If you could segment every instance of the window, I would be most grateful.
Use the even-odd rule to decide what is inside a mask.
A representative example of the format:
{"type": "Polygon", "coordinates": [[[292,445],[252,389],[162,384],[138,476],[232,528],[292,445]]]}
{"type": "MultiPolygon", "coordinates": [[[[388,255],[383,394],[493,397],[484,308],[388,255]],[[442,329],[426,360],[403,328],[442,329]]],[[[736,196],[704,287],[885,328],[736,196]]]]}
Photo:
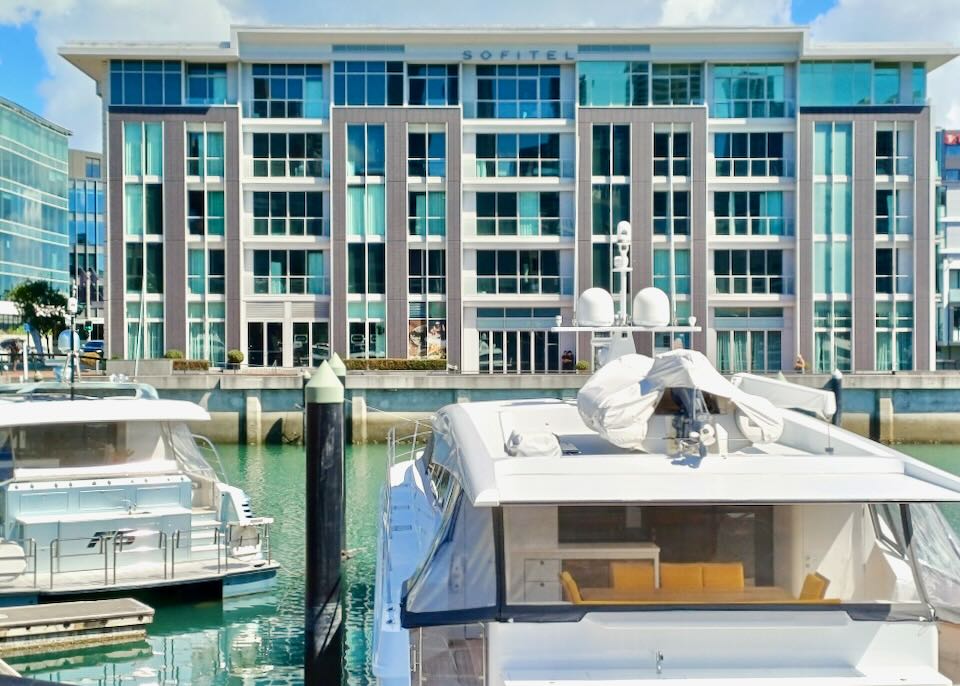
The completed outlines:
{"type": "Polygon", "coordinates": [[[146,302],[142,300],[126,303],[127,333],[127,354],[134,358],[154,359],[162,357],[164,350],[164,307],[162,302],[146,302]],[[146,324],[142,328],[141,323],[146,324]]]}
{"type": "Polygon", "coordinates": [[[782,250],[714,250],[714,274],[717,294],[785,294],[790,292],[789,285],[783,273],[783,261],[782,250]]]}
{"type": "Polygon", "coordinates": [[[798,92],[800,106],[845,106],[868,105],[872,102],[872,67],[870,62],[840,61],[834,62],[821,61],[817,62],[801,62],[799,67],[798,92]]]}
{"type": "Polygon", "coordinates": [[[721,177],[774,176],[786,176],[784,157],[784,133],[758,132],[756,133],[719,133],[714,135],[715,174],[721,177]]]}
{"type": "Polygon", "coordinates": [[[630,221],[630,188],[628,184],[601,184],[593,183],[592,188],[592,235],[610,236],[615,235],[617,225],[621,221],[630,221]]]}
{"type": "Polygon", "coordinates": [[[446,251],[442,249],[409,249],[408,254],[408,293],[417,295],[434,294],[442,294],[446,292],[445,268],[445,257],[446,251]]]}
{"type": "Polygon", "coordinates": [[[126,235],[130,236],[155,235],[163,235],[163,184],[143,184],[129,183],[124,185],[124,219],[126,226],[126,235]]]}
{"type": "Polygon", "coordinates": [[[781,370],[781,332],[760,330],[717,330],[717,368],[723,373],[754,372],[772,372],[781,370]]]}
{"type": "Polygon", "coordinates": [[[323,250],[253,250],[253,294],[303,294],[324,295],[329,294],[329,286],[326,274],[325,260],[323,250]]]}
{"type": "Polygon", "coordinates": [[[876,263],[876,292],[882,294],[908,294],[912,292],[912,279],[913,267],[911,249],[904,247],[897,247],[893,248],[877,248],[875,257],[876,263]]]}
{"type": "Polygon", "coordinates": [[[881,189],[875,190],[876,204],[876,217],[875,222],[877,235],[911,235],[913,220],[912,213],[912,189],[881,189]]]}
{"type": "Polygon", "coordinates": [[[408,307],[408,335],[407,358],[446,359],[446,304],[442,302],[409,302],[408,307]]]}
{"type": "Polygon", "coordinates": [[[814,275],[813,282],[814,292],[818,294],[849,295],[852,291],[852,262],[851,253],[852,245],[850,241],[818,241],[813,242],[814,275]]]}
{"type": "Polygon", "coordinates": [[[188,304],[189,359],[206,359],[210,361],[211,365],[223,367],[226,362],[225,327],[225,304],[221,302],[192,302],[188,304]]]}
{"type": "Polygon", "coordinates": [[[163,106],[180,105],[182,101],[182,63],[178,61],[142,60],[110,60],[110,105],[150,105],[163,106]]]}
{"type": "Polygon", "coordinates": [[[477,293],[552,294],[560,294],[560,252],[555,250],[477,250],[477,293]]]}
{"type": "Polygon", "coordinates": [[[126,289],[128,293],[138,293],[159,294],[163,293],[163,243],[127,243],[126,248],[126,289]]]}
{"type": "Polygon", "coordinates": [[[890,104],[897,104],[900,100],[900,63],[882,63],[878,62],[874,64],[873,80],[874,90],[872,103],[877,105],[890,104]]]}
{"type": "Polygon", "coordinates": [[[926,100],[926,65],[922,62],[912,63],[911,72],[912,104],[919,105],[925,104],[926,100]]]}
{"type": "Polygon", "coordinates": [[[913,366],[913,302],[876,302],[876,371],[911,370],[913,366]]]}
{"type": "MultiPolygon", "coordinates": [[[[561,357],[559,347],[559,334],[555,332],[508,329],[484,329],[479,331],[479,373],[540,373],[561,371],[561,357]]],[[[510,311],[522,308],[508,308],[508,319],[510,319],[510,311]]]]}
{"type": "Polygon", "coordinates": [[[689,191],[673,191],[654,191],[653,196],[653,219],[655,235],[690,235],[690,211],[689,191]]]}
{"type": "MultiPolygon", "coordinates": [[[[476,174],[480,177],[561,177],[560,146],[560,135],[555,133],[539,134],[535,133],[525,134],[503,133],[499,134],[476,134],[476,174]]],[[[572,170],[566,169],[565,177],[572,175],[572,170]]]]}
{"type": "Polygon", "coordinates": [[[408,222],[409,236],[445,236],[446,215],[445,191],[409,191],[408,196],[408,222]]]}
{"type": "Polygon", "coordinates": [[[408,105],[433,106],[455,105],[459,104],[459,91],[458,86],[459,72],[458,65],[454,64],[445,65],[441,64],[407,64],[408,88],[408,105]]]}
{"type": "Polygon", "coordinates": [[[644,106],[649,103],[649,62],[597,61],[584,61],[578,63],[579,81],[579,100],[581,106],[601,107],[644,106]]]}
{"type": "Polygon", "coordinates": [[[187,64],[187,104],[198,105],[220,105],[227,103],[227,71],[226,64],[187,64]]]}
{"type": "Polygon", "coordinates": [[[283,362],[283,322],[248,322],[247,338],[248,344],[247,361],[248,365],[253,367],[266,366],[280,366],[283,362]]]}
{"type": "Polygon", "coordinates": [[[385,277],[386,273],[385,254],[385,247],[383,243],[347,243],[347,259],[348,293],[355,294],[385,294],[385,277]]]}
{"type": "Polygon", "coordinates": [[[191,235],[201,235],[224,236],[224,191],[216,190],[189,190],[187,194],[188,216],[188,230],[191,235]]]}
{"type": "Polygon", "coordinates": [[[910,122],[881,122],[877,124],[876,138],[876,174],[890,176],[895,175],[911,175],[913,171],[913,128],[910,122]]]}
{"type": "Polygon", "coordinates": [[[501,65],[477,65],[477,118],[559,118],[563,116],[560,105],[560,67],[556,65],[501,65]]]}
{"type": "Polygon", "coordinates": [[[253,176],[258,177],[324,177],[324,167],[322,133],[253,133],[253,176]]]}
{"type": "Polygon", "coordinates": [[[630,176],[630,125],[594,124],[592,128],[592,175],[597,176],[630,176]]]}
{"type": "Polygon", "coordinates": [[[403,61],[375,61],[336,61],[334,65],[334,101],[336,105],[365,106],[403,105],[404,78],[403,61]]]}
{"type": "Polygon", "coordinates": [[[720,235],[764,235],[783,236],[792,234],[792,227],[785,215],[783,191],[719,191],[714,193],[715,234],[720,235]]]}
{"type": "Polygon", "coordinates": [[[124,136],[124,176],[163,176],[163,126],[161,122],[124,122],[123,126],[124,136]]]}
{"type": "MultiPolygon", "coordinates": [[[[186,152],[188,176],[202,176],[224,177],[224,149],[223,132],[217,131],[205,131],[187,131],[187,148],[186,152]]],[[[265,136],[269,134],[254,134],[265,136]]]]}
{"type": "MultiPolygon", "coordinates": [[[[612,293],[618,293],[620,289],[620,282],[621,274],[612,272],[613,258],[620,253],[614,242],[601,242],[596,240],[592,245],[591,265],[592,271],[592,286],[603,288],[612,293]]],[[[632,291],[629,277],[626,284],[628,294],[632,291]]]]}
{"type": "Polygon", "coordinates": [[[382,319],[374,321],[350,321],[348,325],[349,333],[349,347],[348,354],[349,358],[373,359],[386,357],[386,324],[382,319]]]}
{"type": "Polygon", "coordinates": [[[690,133],[677,131],[669,132],[655,132],[653,142],[653,176],[688,176],[690,172],[690,133]]]}
{"type": "Polygon", "coordinates": [[[852,124],[848,122],[816,122],[814,128],[814,175],[850,176],[852,172],[852,124]]]}
{"type": "MultiPolygon", "coordinates": [[[[504,235],[537,236],[561,236],[560,201],[560,192],[545,191],[543,192],[480,192],[476,193],[477,211],[477,235],[483,236],[504,235]]],[[[563,235],[572,235],[572,226],[564,226],[563,235]]]]}
{"type": "Polygon", "coordinates": [[[446,135],[445,128],[411,124],[408,133],[408,177],[445,177],[446,147],[446,135]]]}
{"type": "Polygon", "coordinates": [[[347,234],[351,236],[385,236],[386,228],[385,183],[368,183],[366,184],[352,184],[347,186],[347,205],[346,210],[347,234]]]}
{"type": "Polygon", "coordinates": [[[654,64],[652,68],[652,105],[684,105],[699,104],[702,100],[702,68],[700,64],[654,64]]]}
{"type": "Polygon", "coordinates": [[[273,235],[308,236],[329,236],[323,214],[323,193],[318,191],[301,192],[297,191],[254,191],[253,196],[253,234],[257,236],[273,235]]]}
{"type": "Polygon", "coordinates": [[[830,373],[835,369],[846,371],[852,370],[852,320],[851,303],[836,301],[815,301],[814,308],[815,350],[814,370],[818,373],[830,373]]]}
{"type": "Polygon", "coordinates": [[[385,158],[384,125],[348,124],[347,129],[347,176],[385,176],[385,158]]]}
{"type": "Polygon", "coordinates": [[[321,118],[327,113],[323,102],[322,67],[318,64],[252,64],[253,98],[246,114],[255,118],[321,118]]]}
{"type": "Polygon", "coordinates": [[[690,253],[689,249],[674,249],[673,254],[673,261],[671,265],[671,251],[667,249],[655,249],[653,253],[653,285],[669,295],[691,295],[691,274],[690,253]]]}
{"type": "Polygon", "coordinates": [[[293,322],[293,365],[304,367],[317,367],[325,360],[329,359],[330,354],[329,343],[329,322],[321,321],[313,321],[311,322],[293,322]]]}
{"type": "Polygon", "coordinates": [[[223,295],[225,291],[225,265],[223,249],[210,249],[206,251],[199,249],[188,249],[188,284],[190,293],[198,295],[210,294],[223,295]]]}
{"type": "Polygon", "coordinates": [[[718,118],[755,118],[788,117],[793,115],[791,103],[786,102],[785,91],[785,66],[777,64],[734,64],[728,65],[718,64],[713,67],[713,88],[714,98],[711,116],[718,118]]]}
{"type": "Polygon", "coordinates": [[[101,178],[101,160],[98,158],[87,157],[85,160],[85,177],[90,178],[97,179],[101,178]]]}

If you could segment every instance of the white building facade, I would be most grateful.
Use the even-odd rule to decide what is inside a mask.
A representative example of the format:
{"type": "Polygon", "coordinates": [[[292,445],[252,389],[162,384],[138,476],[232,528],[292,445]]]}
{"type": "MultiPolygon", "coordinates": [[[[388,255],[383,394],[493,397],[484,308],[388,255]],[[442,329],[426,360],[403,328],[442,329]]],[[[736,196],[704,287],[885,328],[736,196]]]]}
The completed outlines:
{"type": "MultiPolygon", "coordinates": [[[[205,45],[115,44],[66,46],[60,53],[95,79],[104,103],[107,188],[109,353],[151,357],[173,348],[221,364],[227,349],[241,349],[248,365],[313,366],[332,350],[349,357],[441,358],[465,373],[555,372],[591,355],[590,337],[550,332],[558,316],[572,320],[576,294],[593,285],[610,288],[614,227],[624,218],[633,224],[631,292],[652,284],[665,289],[679,324],[693,315],[704,328],[686,343],[705,352],[724,372],[792,370],[798,353],[814,371],[928,369],[934,365],[934,158],[925,76],[955,55],[943,47],[888,44],[816,45],[801,28],[687,30],[234,28],[229,43],[205,45]]],[[[670,340],[643,334],[637,341],[641,353],[667,348],[670,340]]]]}

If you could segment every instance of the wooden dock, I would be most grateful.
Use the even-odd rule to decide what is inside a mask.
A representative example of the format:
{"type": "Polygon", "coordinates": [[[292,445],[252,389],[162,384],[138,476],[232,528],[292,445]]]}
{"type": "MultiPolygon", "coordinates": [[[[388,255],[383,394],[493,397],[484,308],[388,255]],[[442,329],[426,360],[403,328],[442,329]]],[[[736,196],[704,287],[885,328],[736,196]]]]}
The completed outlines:
{"type": "Polygon", "coordinates": [[[153,621],[154,609],[132,598],[122,598],[8,607],[0,607],[0,658],[30,654],[57,652],[93,646],[141,641],[146,638],[146,625],[153,621]]]}

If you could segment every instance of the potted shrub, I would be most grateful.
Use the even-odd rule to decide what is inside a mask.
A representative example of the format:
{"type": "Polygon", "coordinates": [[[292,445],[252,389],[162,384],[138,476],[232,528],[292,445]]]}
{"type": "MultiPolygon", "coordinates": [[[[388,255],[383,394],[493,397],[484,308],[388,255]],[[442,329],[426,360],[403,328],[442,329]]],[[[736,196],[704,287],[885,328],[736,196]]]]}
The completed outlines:
{"type": "Polygon", "coordinates": [[[578,360],[575,366],[577,373],[583,374],[589,372],[589,367],[587,361],[583,360],[578,360]]]}
{"type": "Polygon", "coordinates": [[[169,359],[176,360],[180,360],[184,359],[184,354],[181,350],[175,349],[169,349],[164,354],[164,358],[169,359]]]}
{"type": "Polygon", "coordinates": [[[227,369],[237,370],[242,362],[244,361],[244,353],[237,349],[232,349],[227,352],[227,369]]]}

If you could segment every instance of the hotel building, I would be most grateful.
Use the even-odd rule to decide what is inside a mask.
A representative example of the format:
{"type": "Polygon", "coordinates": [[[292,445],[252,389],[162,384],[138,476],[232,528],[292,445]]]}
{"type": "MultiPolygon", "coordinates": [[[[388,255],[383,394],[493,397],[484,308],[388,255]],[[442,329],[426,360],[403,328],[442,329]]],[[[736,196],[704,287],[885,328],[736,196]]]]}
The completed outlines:
{"type": "MultiPolygon", "coordinates": [[[[107,333],[110,354],[153,357],[173,348],[222,364],[226,349],[240,348],[250,365],[313,365],[331,349],[350,357],[443,357],[462,372],[507,373],[557,370],[569,350],[580,360],[591,357],[590,336],[550,332],[558,315],[571,322],[577,293],[590,286],[610,287],[615,225],[626,218],[632,225],[630,292],[652,284],[668,292],[676,321],[695,316],[704,329],[687,340],[725,371],[792,369],[798,353],[814,371],[928,369],[934,367],[934,140],[926,94],[926,75],[957,54],[942,46],[812,43],[804,28],[724,29],[338,29],[234,27],[229,42],[205,44],[108,43],[68,45],[60,53],[94,79],[103,100],[108,233],[107,333]]],[[[638,349],[646,354],[670,347],[669,336],[638,335],[638,349]]]]}

